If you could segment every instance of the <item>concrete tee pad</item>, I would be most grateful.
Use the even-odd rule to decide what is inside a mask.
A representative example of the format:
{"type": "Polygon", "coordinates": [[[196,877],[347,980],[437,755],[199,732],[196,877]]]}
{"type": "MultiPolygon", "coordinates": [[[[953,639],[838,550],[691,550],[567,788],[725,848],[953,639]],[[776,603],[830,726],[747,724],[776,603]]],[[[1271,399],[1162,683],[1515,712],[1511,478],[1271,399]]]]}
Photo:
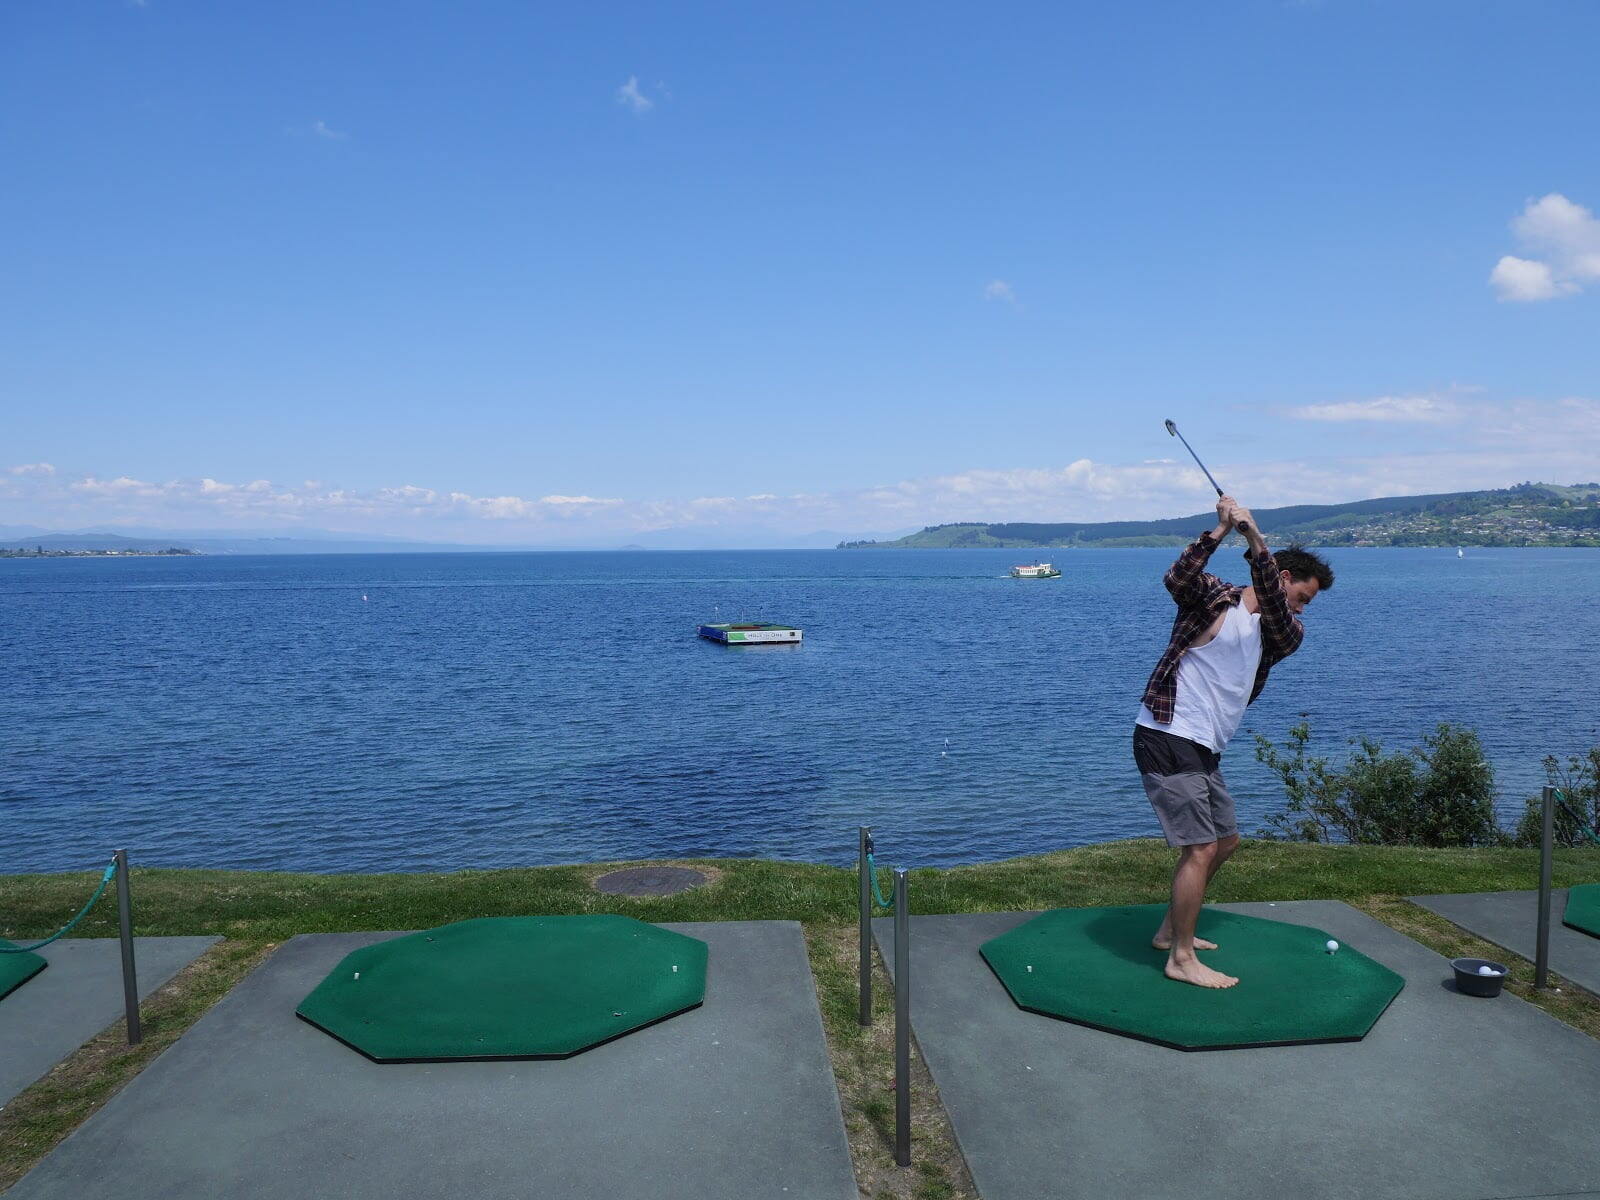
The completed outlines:
{"type": "MultiPolygon", "coordinates": [[[[1531,961],[1535,961],[1537,934],[1537,891],[1509,891],[1488,893],[1428,895],[1411,897],[1411,901],[1476,935],[1531,961]]],[[[1600,995],[1600,939],[1562,924],[1568,894],[1566,889],[1552,889],[1549,961],[1551,969],[1593,994],[1600,995]]]]}
{"type": "MultiPolygon", "coordinates": [[[[50,965],[0,1001],[0,1106],[5,1104],[80,1046],[125,1015],[119,939],[111,938],[65,938],[36,952],[50,965]]],[[[218,940],[212,936],[134,938],[136,970],[141,998],[149,996],[218,940]]]]}
{"type": "MultiPolygon", "coordinates": [[[[1600,1044],[1508,994],[1488,1001],[1457,994],[1448,961],[1344,904],[1332,900],[1220,905],[1227,911],[1318,927],[1402,975],[1407,985],[1363,1041],[1191,1054],[1020,1010],[983,961],[977,947],[1036,915],[1028,913],[912,917],[912,1026],[983,1200],[1236,1197],[1240,1200],[1400,1200],[1499,1200],[1556,1194],[1600,1197],[1600,1158],[1593,1150],[1593,1114],[1600,1105],[1600,1044]]],[[[886,961],[892,962],[893,927],[886,919],[874,925],[886,961]]]]}
{"type": "Polygon", "coordinates": [[[709,945],[711,963],[703,1006],[571,1058],[539,1061],[376,1064],[294,1015],[296,1005],[345,954],[396,934],[307,935],[289,941],[8,1193],[15,1200],[76,1199],[102,1191],[109,1180],[124,1200],[198,1200],[221,1196],[297,1200],[316,1195],[358,1200],[560,1197],[564,1200],[731,1200],[759,1196],[856,1200],[857,1190],[801,929],[792,921],[664,924],[709,945]]]}

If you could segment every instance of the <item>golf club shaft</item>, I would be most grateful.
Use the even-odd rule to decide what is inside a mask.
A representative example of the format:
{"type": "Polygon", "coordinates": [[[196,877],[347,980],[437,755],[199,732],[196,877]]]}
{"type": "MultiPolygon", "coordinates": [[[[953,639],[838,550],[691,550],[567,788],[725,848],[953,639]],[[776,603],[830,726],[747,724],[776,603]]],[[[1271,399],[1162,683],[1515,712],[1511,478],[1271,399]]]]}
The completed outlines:
{"type": "Polygon", "coordinates": [[[1174,432],[1194,459],[1213,487],[1219,497],[1223,496],[1224,492],[1209,471],[1201,461],[1181,433],[1174,427],[1174,432]]]}
{"type": "MultiPolygon", "coordinates": [[[[1166,425],[1169,431],[1180,440],[1210,482],[1219,497],[1225,494],[1223,490],[1178,429],[1174,422],[1167,420],[1166,425]]],[[[1241,522],[1236,527],[1241,534],[1248,534],[1249,522],[1241,522]]]]}

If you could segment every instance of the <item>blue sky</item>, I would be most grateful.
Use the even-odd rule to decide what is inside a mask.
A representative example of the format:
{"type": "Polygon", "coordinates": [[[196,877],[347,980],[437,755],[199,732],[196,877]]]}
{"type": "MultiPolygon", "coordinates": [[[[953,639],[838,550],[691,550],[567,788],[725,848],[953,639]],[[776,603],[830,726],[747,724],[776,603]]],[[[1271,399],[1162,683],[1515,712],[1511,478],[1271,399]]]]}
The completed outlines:
{"type": "Polygon", "coordinates": [[[1169,415],[1245,504],[1269,504],[1600,477],[1600,156],[1595,153],[1600,6],[1585,2],[900,5],[381,3],[236,5],[81,0],[0,11],[0,328],[0,524],[336,529],[485,543],[606,545],[667,527],[769,543],[813,530],[886,531],[957,519],[1086,519],[1172,515],[1205,507],[1208,488],[1160,426],[1169,415]]]}

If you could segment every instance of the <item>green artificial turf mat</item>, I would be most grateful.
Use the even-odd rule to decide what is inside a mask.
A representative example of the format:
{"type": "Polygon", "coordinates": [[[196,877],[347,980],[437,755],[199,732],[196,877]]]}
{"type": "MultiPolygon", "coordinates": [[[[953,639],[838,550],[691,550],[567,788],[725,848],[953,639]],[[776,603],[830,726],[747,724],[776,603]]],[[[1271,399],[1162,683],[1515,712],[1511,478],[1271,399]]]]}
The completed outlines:
{"type": "Polygon", "coordinates": [[[1563,919],[1565,925],[1600,938],[1600,883],[1574,886],[1569,891],[1563,919]]]}
{"type": "Polygon", "coordinates": [[[296,1014],[379,1062],[565,1057],[699,1005],[704,999],[707,947],[700,941],[620,915],[481,918],[392,939],[352,952],[301,1002],[296,1014]]]}
{"type": "MultiPolygon", "coordinates": [[[[0,1000],[8,995],[41,971],[48,965],[44,958],[33,952],[0,954],[0,1000]]],[[[0,947],[11,948],[16,944],[0,938],[0,947]]]]}
{"type": "Polygon", "coordinates": [[[1357,1040],[1363,1038],[1405,984],[1399,975],[1348,946],[1327,953],[1328,933],[1305,926],[1208,909],[1201,913],[1198,934],[1218,943],[1219,950],[1201,952],[1202,962],[1241,981],[1233,989],[1211,990],[1171,980],[1162,973],[1167,955],[1149,944],[1165,912],[1163,905],[1050,910],[982,946],[981,954],[1021,1008],[1184,1050],[1215,1049],[1357,1040]]]}

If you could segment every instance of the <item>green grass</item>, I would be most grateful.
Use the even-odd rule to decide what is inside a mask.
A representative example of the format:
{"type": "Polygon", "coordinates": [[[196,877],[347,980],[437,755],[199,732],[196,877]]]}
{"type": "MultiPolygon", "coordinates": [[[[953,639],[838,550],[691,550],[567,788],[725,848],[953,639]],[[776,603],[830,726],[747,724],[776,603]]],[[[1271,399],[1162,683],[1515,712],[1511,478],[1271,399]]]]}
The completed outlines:
{"type": "MultiPolygon", "coordinates": [[[[418,929],[481,916],[617,912],[650,921],[795,920],[803,924],[857,1170],[867,1194],[904,1200],[971,1197],[971,1186],[930,1083],[918,1061],[914,1166],[902,1171],[892,1163],[892,1062],[887,1029],[888,980],[879,973],[876,1025],[864,1031],[856,1023],[854,872],[829,866],[750,860],[684,861],[715,876],[709,885],[675,897],[636,899],[600,895],[589,883],[611,864],[435,874],[323,875],[134,868],[133,881],[136,929],[142,935],[220,934],[224,940],[146,1005],[146,1043],[124,1048],[118,1026],[96,1039],[0,1111],[0,1189],[4,1189],[182,1033],[281,941],[297,933],[418,929]]],[[[1517,849],[1449,850],[1311,845],[1246,842],[1214,882],[1212,901],[1320,898],[1344,899],[1444,954],[1488,953],[1483,944],[1402,899],[1409,894],[1528,889],[1537,884],[1537,852],[1517,849]]],[[[912,871],[908,891],[916,913],[998,911],[1155,902],[1166,898],[1173,854],[1159,841],[1139,839],[990,864],[912,871]]],[[[0,936],[19,941],[48,935],[67,920],[95,887],[97,872],[0,877],[0,936]]],[[[1520,960],[1507,987],[1590,1034],[1600,1035],[1600,1002],[1567,986],[1559,993],[1533,993],[1520,960]]],[[[1600,881],[1600,849],[1556,852],[1555,886],[1600,881]]],[[[115,899],[107,897],[78,929],[83,936],[115,936],[115,899]]]]}
{"type": "MultiPolygon", "coordinates": [[[[855,916],[854,870],[763,860],[710,860],[688,864],[718,869],[716,884],[673,897],[634,900],[597,894],[587,884],[611,864],[429,874],[327,875],[134,868],[137,929],[141,935],[220,934],[234,939],[277,940],[303,932],[417,929],[475,916],[623,912],[651,921],[771,919],[849,923],[855,916]]],[[[1537,853],[1518,849],[1443,850],[1339,846],[1254,841],[1244,843],[1217,879],[1209,898],[1214,901],[1333,898],[1530,888],[1537,884],[1537,853]]],[[[1132,840],[989,864],[911,872],[910,895],[913,912],[933,913],[1153,902],[1164,898],[1170,877],[1172,853],[1157,840],[1132,840]]],[[[75,912],[99,877],[84,873],[0,876],[0,936],[20,941],[50,934],[75,912]]],[[[1557,850],[1554,883],[1559,887],[1600,879],[1600,850],[1557,850]]],[[[115,936],[115,902],[108,898],[78,928],[81,936],[115,936]]]]}

